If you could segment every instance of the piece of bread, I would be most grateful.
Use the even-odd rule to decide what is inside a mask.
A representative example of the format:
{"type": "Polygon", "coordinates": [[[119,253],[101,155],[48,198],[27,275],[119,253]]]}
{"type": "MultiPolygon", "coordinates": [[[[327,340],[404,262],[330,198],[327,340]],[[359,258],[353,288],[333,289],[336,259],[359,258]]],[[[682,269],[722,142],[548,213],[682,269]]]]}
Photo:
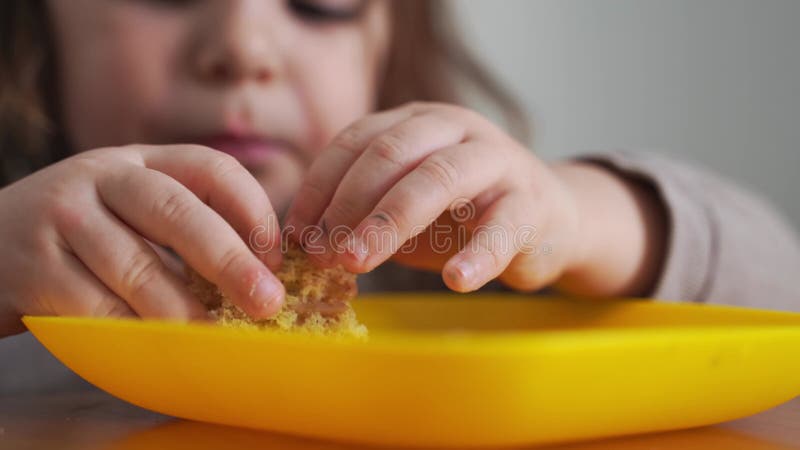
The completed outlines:
{"type": "Polygon", "coordinates": [[[321,269],[313,265],[297,244],[288,243],[281,268],[274,274],[283,283],[286,291],[284,306],[276,316],[263,320],[253,320],[237,306],[228,300],[217,287],[192,270],[188,268],[189,286],[192,293],[204,303],[218,323],[226,326],[243,327],[273,328],[286,331],[295,331],[331,335],[367,336],[366,327],[357,321],[355,313],[349,303],[357,294],[356,275],[346,271],[340,266],[327,269],[321,269]]]}

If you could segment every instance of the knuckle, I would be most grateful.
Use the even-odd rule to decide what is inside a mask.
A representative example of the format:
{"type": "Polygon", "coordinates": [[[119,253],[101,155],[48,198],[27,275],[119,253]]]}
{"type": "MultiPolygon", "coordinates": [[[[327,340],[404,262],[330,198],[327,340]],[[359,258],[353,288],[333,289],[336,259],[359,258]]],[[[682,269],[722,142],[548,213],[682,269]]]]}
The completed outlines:
{"type": "Polygon", "coordinates": [[[94,317],[107,318],[123,317],[128,315],[128,308],[126,305],[115,299],[107,298],[103,298],[99,300],[92,306],[90,314],[94,317]]]}
{"type": "Polygon", "coordinates": [[[467,118],[475,119],[481,117],[478,113],[471,109],[462,106],[456,105],[447,105],[445,109],[455,115],[467,118]]]}
{"type": "Polygon", "coordinates": [[[139,146],[132,144],[116,147],[106,147],[96,148],[80,152],[72,157],[73,160],[84,160],[107,161],[108,159],[116,157],[121,151],[131,151],[139,146]]]}
{"type": "Polygon", "coordinates": [[[117,171],[123,165],[132,163],[140,166],[142,145],[136,144],[130,144],[117,147],[107,147],[88,150],[79,153],[65,160],[69,165],[71,171],[80,173],[84,175],[89,174],[99,174],[117,171]]]}
{"type": "Polygon", "coordinates": [[[333,147],[338,148],[350,154],[358,154],[363,150],[364,144],[364,136],[366,133],[362,130],[362,126],[357,123],[352,125],[339,133],[334,139],[332,145],[333,147]]]}
{"type": "Polygon", "coordinates": [[[442,112],[455,118],[459,118],[468,122],[474,122],[477,120],[482,119],[481,115],[473,110],[459,105],[447,104],[438,105],[440,106],[442,112]]]}
{"type": "Polygon", "coordinates": [[[402,109],[406,109],[412,114],[417,114],[432,108],[436,106],[436,103],[432,102],[428,102],[416,100],[416,101],[407,102],[401,106],[402,109]]]}
{"type": "Polygon", "coordinates": [[[46,210],[46,214],[57,229],[66,234],[78,233],[87,228],[88,220],[88,216],[84,208],[74,202],[69,202],[62,196],[56,196],[47,202],[46,210]]]}
{"type": "Polygon", "coordinates": [[[303,194],[298,198],[306,199],[311,202],[322,201],[326,196],[326,190],[323,185],[319,184],[316,179],[307,178],[303,183],[300,190],[303,194]]]}
{"type": "Polygon", "coordinates": [[[228,154],[220,152],[216,153],[214,159],[214,161],[210,169],[210,174],[213,179],[223,179],[228,176],[239,172],[246,171],[236,158],[228,154]]]}
{"type": "Polygon", "coordinates": [[[85,174],[98,172],[108,167],[109,163],[106,154],[109,150],[102,149],[98,150],[92,150],[76,155],[72,161],[72,170],[85,174]]]}
{"type": "Polygon", "coordinates": [[[325,223],[330,227],[344,223],[349,223],[351,218],[354,218],[358,213],[354,202],[340,201],[333,201],[329,206],[323,217],[325,219],[325,223]]]}
{"type": "Polygon", "coordinates": [[[385,161],[394,166],[402,166],[403,164],[405,149],[404,138],[400,132],[392,131],[381,135],[372,142],[368,151],[373,155],[379,159],[385,161]]]}
{"type": "Polygon", "coordinates": [[[122,288],[125,293],[127,298],[139,298],[146,290],[159,276],[161,265],[159,259],[144,252],[136,253],[129,261],[122,278],[122,288]]]}
{"type": "Polygon", "coordinates": [[[203,152],[212,154],[227,155],[227,154],[207,146],[198,144],[181,144],[177,146],[181,151],[192,152],[203,152]]]}
{"type": "Polygon", "coordinates": [[[248,278],[251,278],[246,270],[249,265],[251,259],[251,255],[240,250],[234,247],[226,250],[219,259],[218,266],[216,270],[217,280],[218,284],[226,284],[226,280],[240,280],[246,282],[240,284],[249,286],[248,278]]]}
{"type": "Polygon", "coordinates": [[[186,223],[192,212],[194,206],[190,196],[179,190],[175,190],[170,192],[155,202],[153,209],[153,213],[155,217],[159,217],[166,223],[174,225],[178,225],[186,223]]]}
{"type": "Polygon", "coordinates": [[[418,168],[424,176],[434,183],[439,185],[450,193],[454,192],[460,180],[460,173],[458,168],[451,158],[434,155],[425,160],[418,168]]]}

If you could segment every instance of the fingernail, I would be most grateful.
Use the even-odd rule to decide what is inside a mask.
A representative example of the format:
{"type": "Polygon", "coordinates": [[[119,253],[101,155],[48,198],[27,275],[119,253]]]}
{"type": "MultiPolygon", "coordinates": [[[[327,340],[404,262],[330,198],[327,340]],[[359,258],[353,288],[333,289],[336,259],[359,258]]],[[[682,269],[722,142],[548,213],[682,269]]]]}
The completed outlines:
{"type": "Polygon", "coordinates": [[[455,278],[456,280],[461,281],[467,284],[471,283],[475,276],[476,270],[474,264],[467,260],[461,260],[456,263],[451,270],[451,277],[455,278]]]}
{"type": "Polygon", "coordinates": [[[277,312],[280,307],[280,299],[282,290],[277,281],[275,281],[268,277],[264,277],[258,281],[251,292],[251,296],[264,314],[270,316],[277,312]]]}
{"type": "Polygon", "coordinates": [[[369,250],[368,248],[361,239],[354,236],[349,236],[347,244],[347,251],[351,253],[358,263],[363,263],[366,258],[369,254],[369,250]]]}

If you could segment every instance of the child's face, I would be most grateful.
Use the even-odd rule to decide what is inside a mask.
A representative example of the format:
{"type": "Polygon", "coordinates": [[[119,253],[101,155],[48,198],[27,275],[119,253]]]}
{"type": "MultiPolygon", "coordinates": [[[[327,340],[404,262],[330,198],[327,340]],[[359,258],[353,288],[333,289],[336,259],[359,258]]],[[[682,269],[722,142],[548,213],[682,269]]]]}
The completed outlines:
{"type": "Polygon", "coordinates": [[[300,177],[316,153],[341,129],[373,108],[389,37],[388,4],[381,0],[50,0],[60,70],[61,114],[67,135],[76,150],[136,143],[199,142],[233,154],[262,182],[277,209],[283,209],[300,182],[300,177]]]}

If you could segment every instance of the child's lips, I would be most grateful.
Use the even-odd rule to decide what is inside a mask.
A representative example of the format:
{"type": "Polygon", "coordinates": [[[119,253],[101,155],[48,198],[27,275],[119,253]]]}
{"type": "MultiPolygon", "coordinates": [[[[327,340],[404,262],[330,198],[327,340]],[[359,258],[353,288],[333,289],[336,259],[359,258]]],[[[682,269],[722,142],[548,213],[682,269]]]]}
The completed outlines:
{"type": "Polygon", "coordinates": [[[257,166],[262,164],[270,159],[276,154],[288,151],[288,146],[284,143],[279,141],[258,137],[221,135],[197,141],[197,143],[226,153],[234,157],[241,163],[246,166],[257,166]]]}

